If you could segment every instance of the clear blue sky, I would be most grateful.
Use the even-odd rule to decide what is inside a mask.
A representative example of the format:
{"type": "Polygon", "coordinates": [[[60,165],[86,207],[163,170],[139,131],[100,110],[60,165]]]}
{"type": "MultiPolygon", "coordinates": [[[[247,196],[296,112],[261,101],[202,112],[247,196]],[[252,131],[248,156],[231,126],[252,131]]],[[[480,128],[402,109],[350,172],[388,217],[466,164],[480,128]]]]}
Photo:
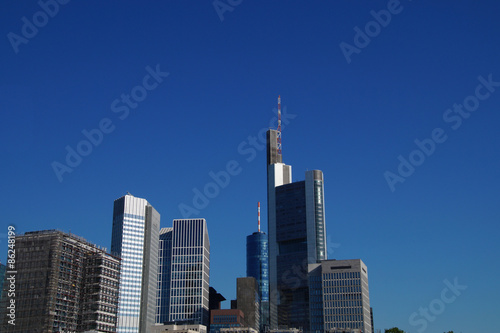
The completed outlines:
{"type": "MultiPolygon", "coordinates": [[[[179,204],[193,206],[193,188],[202,190],[211,180],[209,173],[221,171],[234,159],[242,170],[195,216],[207,218],[211,243],[211,284],[228,299],[235,298],[236,278],[245,275],[245,237],[257,229],[257,200],[262,202],[263,230],[267,228],[265,151],[240,153],[263,128],[268,128],[279,93],[289,117],[283,132],[283,161],[293,166],[293,180],[303,180],[305,170],[321,169],[325,176],[326,219],[330,258],[344,259],[361,258],[369,268],[370,296],[376,328],[400,327],[410,332],[464,332],[495,331],[498,317],[499,242],[500,202],[499,153],[500,89],[495,82],[477,89],[481,100],[474,97],[481,77],[500,82],[499,5],[497,1],[446,1],[402,0],[399,6],[389,1],[243,1],[219,16],[211,1],[160,1],[149,4],[134,2],[71,1],[60,6],[54,17],[44,16],[37,1],[4,1],[0,15],[0,108],[2,225],[0,230],[1,262],[5,262],[7,225],[14,224],[19,232],[56,228],[72,232],[100,245],[110,247],[113,200],[128,192],[147,199],[161,214],[162,227],[171,226],[173,218],[182,218],[179,204]],[[74,150],[85,137],[82,132],[101,127],[108,130],[98,145],[59,180],[52,166],[55,161],[66,165],[67,146],[74,150]],[[396,182],[392,191],[383,173],[398,174],[399,156],[419,162],[416,141],[430,138],[439,127],[441,141],[403,183],[396,182]],[[355,46],[355,27],[372,29],[369,44],[358,37],[358,50],[347,61],[339,44],[355,46]],[[450,304],[440,301],[446,280],[453,282],[468,286],[450,304]],[[387,10],[388,5],[393,12],[389,23],[377,30],[371,11],[387,10]],[[417,311],[431,304],[439,314],[427,320],[417,311]],[[128,105],[120,97],[132,93],[142,101],[128,105]],[[475,112],[448,110],[465,101],[475,112]],[[145,77],[158,66],[162,76],[145,77]],[[34,17],[40,26],[36,32],[29,29],[34,17]]],[[[79,150],[90,148],[82,143],[79,150]]]]}

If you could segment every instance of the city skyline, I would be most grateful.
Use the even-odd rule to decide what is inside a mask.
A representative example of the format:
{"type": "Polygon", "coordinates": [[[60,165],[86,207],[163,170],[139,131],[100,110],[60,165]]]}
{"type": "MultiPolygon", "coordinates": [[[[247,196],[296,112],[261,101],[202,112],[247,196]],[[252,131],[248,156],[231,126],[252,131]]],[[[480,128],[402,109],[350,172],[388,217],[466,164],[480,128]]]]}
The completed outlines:
{"type": "Polygon", "coordinates": [[[281,94],[283,113],[283,156],[296,171],[294,181],[303,179],[303,171],[319,169],[325,173],[325,210],[327,257],[338,259],[360,258],[370,269],[370,296],[376,330],[396,326],[412,333],[455,330],[462,333],[493,330],[498,288],[490,288],[500,271],[493,256],[500,251],[498,241],[500,206],[496,190],[500,185],[497,125],[500,118],[500,75],[498,33],[500,4],[491,0],[454,2],[409,1],[310,2],[306,3],[243,1],[221,14],[211,3],[168,2],[147,5],[126,1],[123,6],[96,2],[62,2],[25,38],[22,26],[44,17],[39,2],[8,2],[0,15],[0,50],[5,64],[0,71],[1,153],[3,221],[0,232],[0,262],[6,263],[7,226],[13,224],[18,234],[36,230],[59,229],[79,235],[100,246],[110,248],[112,211],[109,203],[128,192],[145,199],[162,215],[161,227],[169,227],[174,219],[205,218],[211,235],[211,285],[229,300],[235,298],[236,278],[246,276],[245,237],[256,231],[255,202],[262,202],[262,230],[267,231],[265,131],[276,128],[276,98],[281,94]],[[463,270],[464,262],[476,262],[477,271],[463,270]],[[13,48],[12,33],[25,39],[13,48]],[[230,275],[225,267],[231,262],[230,275]]]}

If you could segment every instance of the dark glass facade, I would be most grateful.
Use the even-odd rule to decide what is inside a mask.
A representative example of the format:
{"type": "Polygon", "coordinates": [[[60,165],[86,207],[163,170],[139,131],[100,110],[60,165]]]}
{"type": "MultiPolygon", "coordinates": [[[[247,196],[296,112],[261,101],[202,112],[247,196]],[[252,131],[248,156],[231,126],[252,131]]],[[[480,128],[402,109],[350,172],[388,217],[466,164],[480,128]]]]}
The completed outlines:
{"type": "Polygon", "coordinates": [[[309,293],[307,275],[308,254],[307,249],[307,230],[306,207],[305,181],[301,181],[276,187],[276,235],[278,247],[277,266],[278,288],[280,296],[278,307],[278,325],[285,325],[289,327],[308,329],[309,325],[309,293]]]}
{"type": "Polygon", "coordinates": [[[314,269],[309,270],[309,281],[310,321],[310,329],[311,333],[324,333],[323,311],[322,275],[321,264],[316,264],[314,269]]]}
{"type": "Polygon", "coordinates": [[[264,331],[265,327],[269,325],[269,281],[268,238],[266,234],[262,232],[255,232],[251,235],[247,236],[247,276],[255,278],[258,285],[259,297],[261,301],[260,308],[260,330],[264,331]]]}
{"type": "Polygon", "coordinates": [[[171,271],[172,253],[172,232],[173,228],[163,228],[160,230],[159,243],[159,252],[158,259],[159,263],[158,268],[158,284],[157,307],[155,322],[158,323],[163,323],[168,322],[169,318],[170,292],[171,271]]]}

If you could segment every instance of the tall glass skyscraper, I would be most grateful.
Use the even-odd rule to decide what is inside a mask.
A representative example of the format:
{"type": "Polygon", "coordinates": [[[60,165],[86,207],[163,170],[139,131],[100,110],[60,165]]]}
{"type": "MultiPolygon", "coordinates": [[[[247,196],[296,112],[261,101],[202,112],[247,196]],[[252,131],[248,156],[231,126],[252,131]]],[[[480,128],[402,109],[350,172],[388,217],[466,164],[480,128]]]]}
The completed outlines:
{"type": "Polygon", "coordinates": [[[304,181],[291,183],[291,166],[283,164],[281,151],[278,147],[278,134],[276,130],[268,130],[267,135],[268,221],[269,235],[270,300],[270,323],[272,330],[280,325],[308,330],[310,326],[309,317],[309,295],[308,264],[317,263],[327,258],[325,237],[324,196],[323,173],[318,170],[307,171],[304,181]]]}
{"type": "Polygon", "coordinates": [[[150,327],[154,325],[155,319],[157,283],[158,253],[160,214],[144,199],[128,194],[114,201],[111,253],[122,258],[122,267],[120,279],[117,333],[145,333],[150,331],[150,327]]]}
{"type": "Polygon", "coordinates": [[[159,237],[158,274],[158,285],[157,306],[155,323],[163,323],[168,322],[169,318],[170,296],[171,267],[172,261],[172,240],[173,228],[161,228],[159,237]]]}
{"type": "Polygon", "coordinates": [[[263,232],[255,232],[251,235],[247,236],[247,277],[254,277],[257,281],[260,300],[260,331],[265,332],[265,327],[269,325],[269,275],[268,252],[268,236],[263,232]]]}
{"type": "Polygon", "coordinates": [[[205,219],[177,219],[173,221],[172,242],[172,258],[170,291],[169,322],[187,322],[194,324],[209,325],[209,287],[210,265],[210,245],[207,227],[205,219]]]}

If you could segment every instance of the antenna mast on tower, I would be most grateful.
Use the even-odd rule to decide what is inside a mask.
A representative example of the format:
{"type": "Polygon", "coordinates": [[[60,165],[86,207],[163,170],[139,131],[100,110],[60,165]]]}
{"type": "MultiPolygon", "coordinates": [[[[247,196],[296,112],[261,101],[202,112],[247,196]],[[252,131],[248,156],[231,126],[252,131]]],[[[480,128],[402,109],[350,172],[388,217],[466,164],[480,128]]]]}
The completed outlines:
{"type": "Polygon", "coordinates": [[[277,149],[278,155],[282,155],[282,149],[281,130],[281,99],[279,94],[278,101],[278,118],[277,137],[277,149]]]}
{"type": "Polygon", "coordinates": [[[260,202],[258,202],[258,231],[260,234],[260,202]]]}

